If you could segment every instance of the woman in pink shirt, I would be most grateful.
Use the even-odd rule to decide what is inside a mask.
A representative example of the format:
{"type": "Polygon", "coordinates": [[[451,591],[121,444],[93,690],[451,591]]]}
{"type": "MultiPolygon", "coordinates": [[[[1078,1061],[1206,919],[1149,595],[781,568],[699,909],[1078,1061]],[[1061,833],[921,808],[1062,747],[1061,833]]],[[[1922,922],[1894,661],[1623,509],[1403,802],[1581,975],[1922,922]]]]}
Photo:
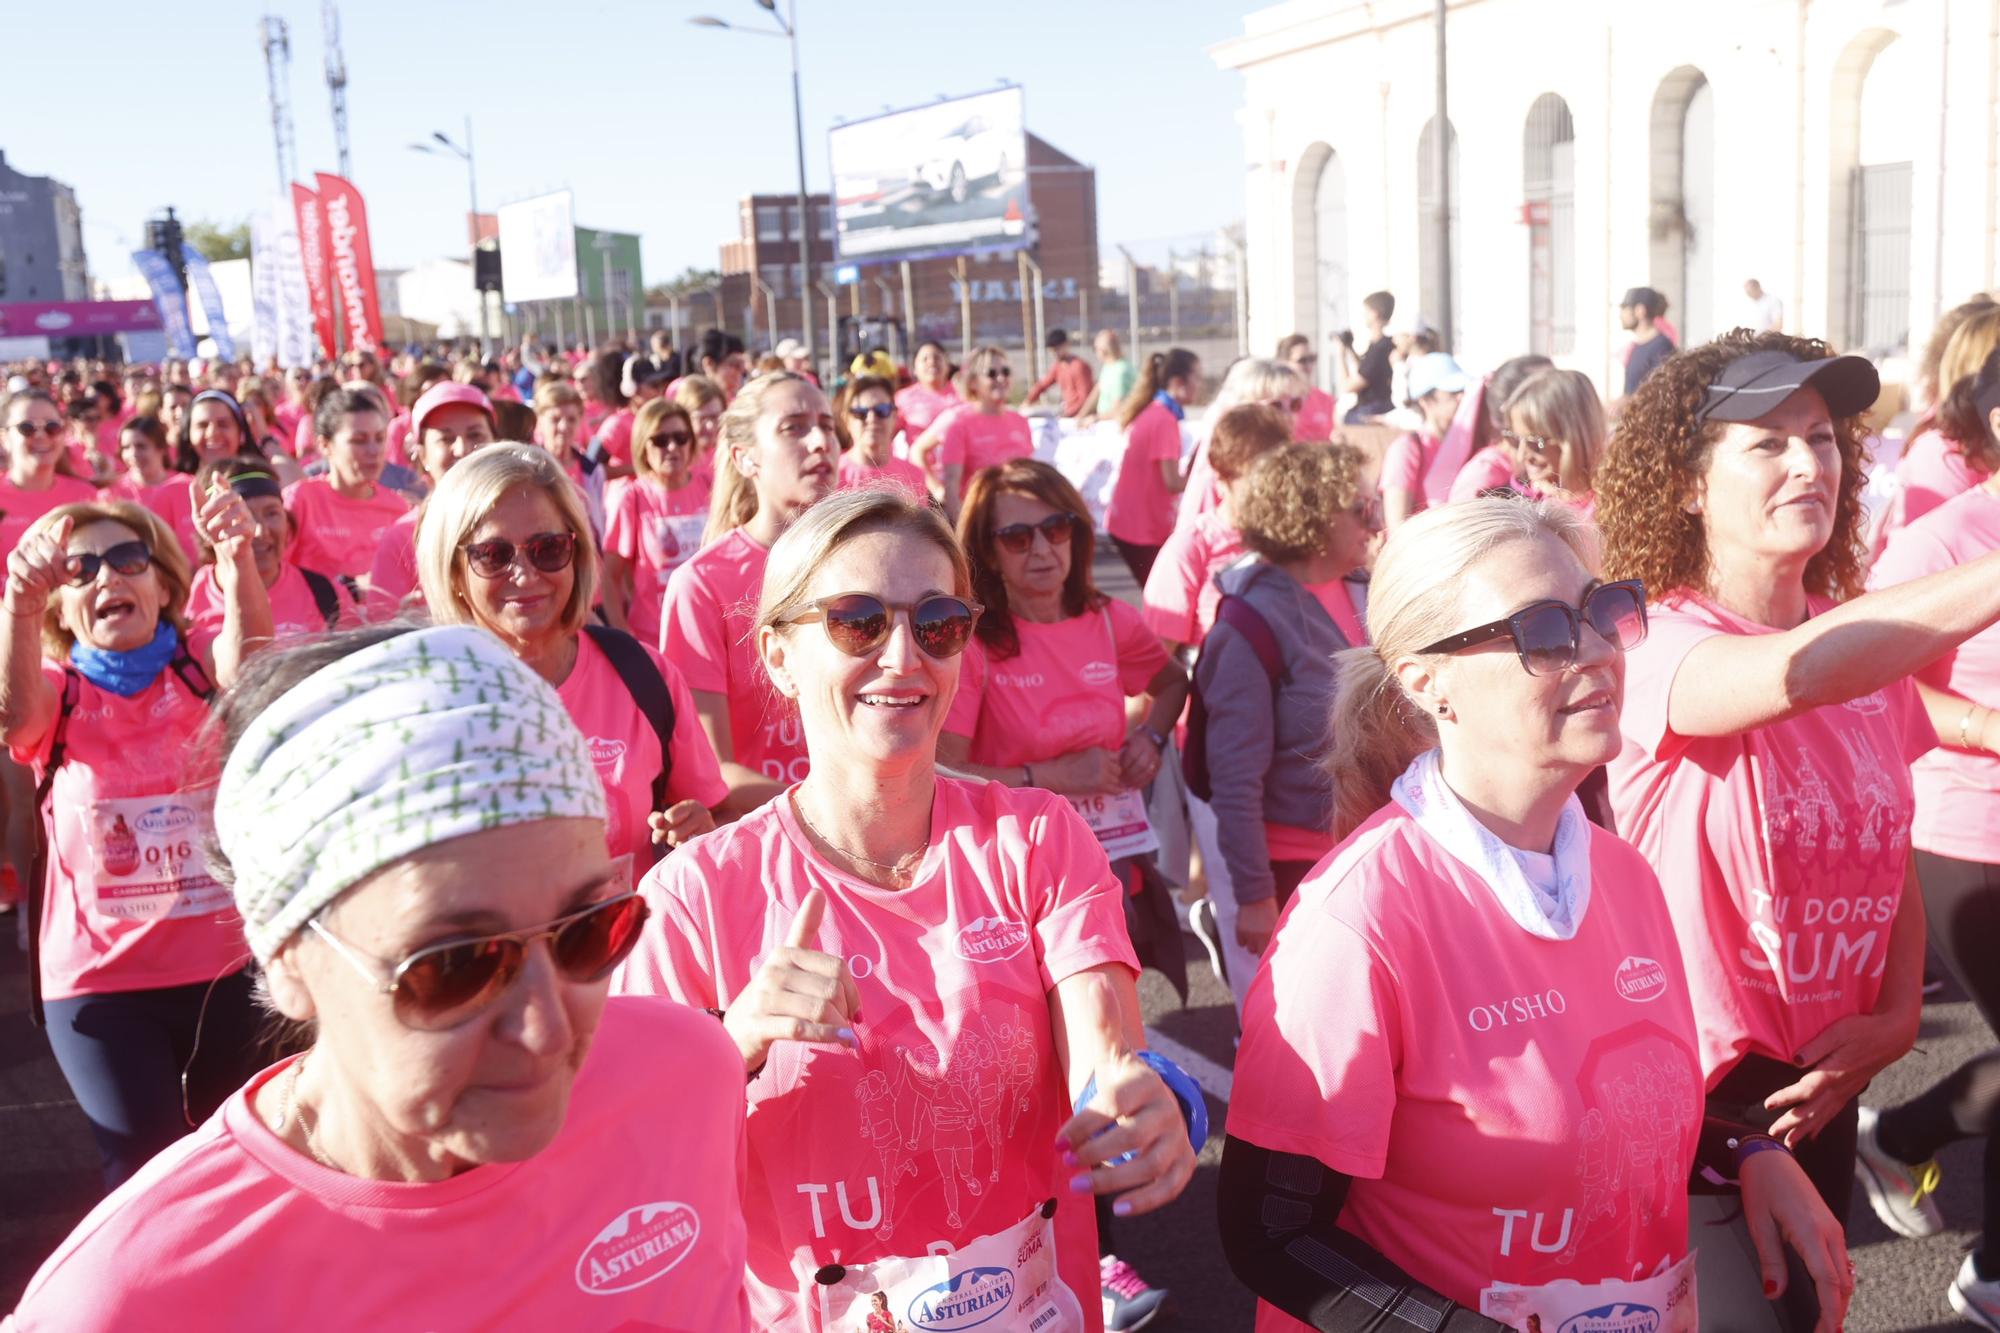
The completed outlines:
{"type": "Polygon", "coordinates": [[[93,501],[98,492],[90,482],[74,474],[64,440],[66,424],[57,400],[45,390],[31,389],[9,395],[0,414],[4,421],[5,474],[0,476],[0,558],[12,551],[33,522],[61,504],[93,501]]]}
{"type": "MultiPolygon", "coordinates": [[[[293,564],[286,556],[295,534],[295,523],[284,503],[282,487],[267,469],[252,460],[236,459],[211,466],[204,478],[209,487],[226,486],[240,497],[257,528],[251,544],[257,571],[271,606],[272,642],[359,625],[361,617],[356,601],[346,584],[330,575],[293,564]]],[[[206,543],[195,548],[203,562],[195,574],[189,596],[187,614],[193,634],[198,638],[220,632],[226,615],[226,597],[206,543]]]]}
{"type": "MultiPolygon", "coordinates": [[[[1219,1186],[1223,1249],[1234,1271],[1260,1296],[1259,1333],[1305,1327],[1359,1333],[1388,1317],[1442,1331],[1576,1329],[1627,1317],[1665,1333],[1697,1329],[1686,1176],[1697,1159],[1737,1181],[1768,1296],[1790,1284],[1816,1286],[1827,1313],[1819,1333],[1837,1330],[1853,1284],[1840,1228],[1782,1145],[1745,1127],[1705,1122],[1696,1019],[1658,883],[1636,851],[1586,818],[1574,791],[1587,773],[1617,753],[1625,654],[1646,637],[1644,590],[1593,576],[1594,543],[1570,510],[1546,503],[1489,497],[1418,514],[1390,537],[1373,570],[1369,612],[1373,643],[1339,654],[1333,715],[1334,849],[1304,881],[1282,916],[1247,1002],[1219,1186]],[[1781,1239],[1805,1256],[1811,1277],[1786,1275],[1781,1239]]],[[[1712,1292],[1704,1270],[1700,1297],[1723,1328],[1756,1313],[1712,1292]]]]}
{"type": "Polygon", "coordinates": [[[964,401],[953,382],[954,369],[945,348],[935,341],[926,341],[918,346],[913,367],[916,381],[898,391],[894,396],[907,442],[913,442],[922,436],[941,415],[961,405],[964,401]]]}
{"type": "Polygon", "coordinates": [[[1183,491],[1187,478],[1182,469],[1184,407],[1200,393],[1202,365],[1193,352],[1178,347],[1150,355],[1133,391],[1119,410],[1119,423],[1127,437],[1105,514],[1107,532],[1137,582],[1142,586],[1176,520],[1175,497],[1183,491]]]}
{"type": "Polygon", "coordinates": [[[158,1324],[163,1312],[197,1312],[202,1327],[233,1332],[269,1327],[274,1309],[304,1309],[322,1327],[750,1329],[744,1294],[741,1062],[717,1021],[690,1008],[607,998],[608,977],[637,941],[647,908],[605,850],[603,792],[591,776],[589,748],[550,688],[486,634],[466,627],[373,627],[264,654],[224,704],[215,832],[241,930],[273,1009],[303,1035],[303,1050],[256,1075],[213,1116],[103,1203],[36,1274],[8,1328],[96,1332],[158,1324]]]}
{"type": "Polygon", "coordinates": [[[1384,453],[1380,474],[1386,530],[1392,534],[1402,521],[1434,504],[1446,503],[1459,471],[1472,452],[1470,430],[1455,427],[1462,397],[1477,384],[1448,353],[1430,352],[1408,361],[1406,390],[1411,404],[1423,415],[1423,426],[1394,440],[1384,453]]]}
{"type": "Polygon", "coordinates": [[[1228,411],[1240,405],[1261,405],[1281,413],[1290,439],[1297,438],[1297,413],[1302,410],[1309,381],[1299,369],[1282,359],[1242,358],[1230,366],[1195,432],[1195,445],[1186,470],[1186,481],[1177,503],[1175,524],[1176,532],[1222,504],[1224,487],[1209,458],[1209,440],[1215,424],[1228,411]]]}
{"type": "Polygon", "coordinates": [[[1305,387],[1299,407],[1294,412],[1297,439],[1306,442],[1326,442],[1333,439],[1336,402],[1333,396],[1314,383],[1318,358],[1310,338],[1303,334],[1294,333],[1281,340],[1276,351],[1276,358],[1294,367],[1303,379],[1305,387]]]}
{"type": "Polygon", "coordinates": [[[307,478],[286,488],[286,501],[298,529],[289,557],[297,565],[358,583],[368,578],[383,532],[408,511],[409,503],[379,481],[386,464],[385,450],[386,415],[373,392],[343,388],[328,396],[318,410],[315,429],[328,466],[325,476],[307,478]]]}
{"type": "Polygon", "coordinates": [[[914,498],[929,499],[930,492],[926,476],[916,464],[895,456],[892,446],[898,432],[898,414],[891,382],[868,374],[849,381],[836,402],[835,420],[844,451],[838,468],[841,488],[883,484],[902,485],[914,498]]]}
{"type": "MultiPolygon", "coordinates": [[[[428,488],[434,491],[446,472],[473,452],[499,438],[498,413],[493,403],[475,385],[450,382],[433,385],[412,407],[412,437],[416,443],[416,463],[428,488]]],[[[366,617],[378,622],[423,607],[415,554],[417,532],[424,506],[419,503],[382,530],[366,591],[366,617]]]]}
{"type": "Polygon", "coordinates": [[[1521,484],[1531,493],[1565,502],[1587,518],[1595,512],[1595,476],[1604,452],[1608,429],[1601,402],[1589,378],[1578,371],[1550,368],[1531,377],[1505,399],[1504,409],[1507,420],[1507,442],[1519,459],[1521,484]]]}
{"type": "Polygon", "coordinates": [[[605,478],[603,471],[584,456],[583,449],[589,437],[585,427],[586,399],[569,380],[545,375],[535,388],[533,403],[536,421],[536,442],[556,460],[583,497],[595,541],[603,533],[606,521],[605,478]]]}
{"type": "MultiPolygon", "coordinates": [[[[1907,677],[2000,618],[2000,555],[1862,596],[1862,428],[1858,418],[1880,388],[1873,365],[1812,340],[1739,330],[1668,360],[1628,402],[1597,482],[1607,573],[1642,580],[1656,596],[1649,640],[1630,660],[1623,749],[1608,771],[1618,828],[1642,851],[1665,887],[1693,997],[1711,1109],[1761,1124],[1793,1146],[1836,1217],[1846,1218],[1854,1180],[1857,1096],[1873,1076],[1911,1048],[1921,1008],[1924,910],[1911,885],[1912,761],[1935,746],[1938,735],[1907,677]]],[[[1787,1302],[1794,1327],[1811,1322],[1795,1285],[1787,1302]]]]}
{"type": "Polygon", "coordinates": [[[202,558],[194,537],[195,477],[168,468],[172,458],[164,429],[158,417],[145,415],[131,418],[119,432],[118,455],[127,470],[104,489],[107,496],[145,506],[168,523],[191,563],[202,558]]]}
{"type": "Polygon", "coordinates": [[[1090,1194],[1114,1195],[1119,1213],[1147,1212],[1174,1199],[1193,1172],[1189,1135],[1171,1091],[1145,1059],[1119,885],[1095,839],[1067,803],[1044,792],[941,777],[936,748],[976,619],[964,557],[937,513],[891,489],[859,489],[823,499],[773,547],[754,626],[762,665],[801,721],[813,759],[810,775],[764,807],[673,856],[643,886],[655,916],[616,986],[722,1010],[748,1076],[750,1295],[757,1327],[788,1333],[860,1327],[878,1289],[896,1311],[928,1310],[946,1327],[945,1299],[1013,1300],[1008,1327],[1100,1328],[1090,1194]]]}
{"type": "Polygon", "coordinates": [[[1938,363],[1935,402],[1898,461],[1896,472],[1902,493],[1890,529],[1918,519],[1943,502],[1983,482],[1993,471],[1993,450],[1983,422],[1958,389],[1974,382],[1986,361],[2000,345],[2000,306],[1987,306],[1968,313],[1947,340],[1938,363]]]}
{"type": "Polygon", "coordinates": [[[34,769],[34,798],[22,812],[43,822],[42,877],[28,880],[32,1014],[45,1022],[53,1053],[94,1133],[106,1184],[115,1187],[188,1128],[187,1115],[206,1113],[250,1071],[257,1027],[239,923],[207,859],[200,830],[207,813],[196,763],[210,693],[234,679],[251,645],[270,636],[269,607],[251,549],[254,524],[240,499],[226,491],[206,502],[197,520],[216,550],[225,611],[219,635],[191,640],[185,614],[190,570],[177,542],[161,520],[137,504],[65,503],[40,518],[8,558],[5,604],[11,621],[0,645],[0,734],[14,763],[34,769]],[[196,1059],[197,1024],[206,1036],[196,1059]]]}
{"type": "Polygon", "coordinates": [[[985,468],[1033,455],[1032,434],[1025,417],[1007,406],[1012,385],[1012,369],[1002,348],[982,345],[969,357],[963,373],[969,404],[936,419],[911,447],[910,461],[920,468],[934,468],[939,478],[941,502],[948,518],[956,519],[964,495],[975,475],[985,468]]]}
{"type": "Polygon", "coordinates": [[[700,549],[712,488],[692,474],[699,446],[694,422],[685,408],[660,398],[644,403],[634,417],[632,461],[636,474],[621,486],[612,504],[605,536],[605,618],[614,626],[625,629],[645,644],[658,643],[667,577],[700,549]]]}
{"type": "Polygon", "coordinates": [[[727,813],[746,814],[805,776],[809,761],[797,720],[781,706],[752,642],[753,618],[770,546],[800,515],[835,489],[838,444],[825,396],[810,382],[780,371],[747,384],[725,413],[705,546],[668,576],[662,616],[660,649],[685,675],[701,720],[730,789],[727,813]]]}

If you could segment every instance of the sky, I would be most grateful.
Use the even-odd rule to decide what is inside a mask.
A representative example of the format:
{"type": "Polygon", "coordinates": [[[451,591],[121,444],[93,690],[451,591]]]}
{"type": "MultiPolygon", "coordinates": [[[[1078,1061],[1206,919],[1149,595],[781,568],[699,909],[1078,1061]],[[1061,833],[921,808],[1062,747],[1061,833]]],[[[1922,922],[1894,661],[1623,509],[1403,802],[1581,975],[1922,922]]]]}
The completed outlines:
{"type": "MultiPolygon", "coordinates": [[[[579,225],[640,232],[648,283],[718,263],[718,244],[737,235],[739,198],[797,188],[787,43],[689,24],[706,13],[752,28],[770,19],[752,0],[569,0],[560,6],[517,0],[348,0],[339,6],[354,181],[366,199],[377,267],[394,268],[464,251],[467,176],[459,159],[409,151],[439,129],[460,140],[471,116],[481,210],[564,187],[573,190],[579,225]]],[[[1023,85],[1029,130],[1096,170],[1102,247],[1212,231],[1241,217],[1245,189],[1240,76],[1217,68],[1207,49],[1240,31],[1240,7],[1217,0],[1014,0],[977,6],[961,0],[797,0],[809,186],[826,188],[826,134],[835,122],[1015,81],[1023,85]]],[[[288,21],[292,56],[290,88],[300,177],[337,169],[318,0],[209,0],[177,10],[135,0],[100,0],[79,8],[37,8],[49,40],[12,26],[17,51],[38,50],[0,74],[0,149],[15,170],[58,178],[76,189],[93,276],[119,276],[144,234],[143,220],[170,204],[184,220],[240,221],[278,191],[259,20],[268,12],[288,21]]]]}

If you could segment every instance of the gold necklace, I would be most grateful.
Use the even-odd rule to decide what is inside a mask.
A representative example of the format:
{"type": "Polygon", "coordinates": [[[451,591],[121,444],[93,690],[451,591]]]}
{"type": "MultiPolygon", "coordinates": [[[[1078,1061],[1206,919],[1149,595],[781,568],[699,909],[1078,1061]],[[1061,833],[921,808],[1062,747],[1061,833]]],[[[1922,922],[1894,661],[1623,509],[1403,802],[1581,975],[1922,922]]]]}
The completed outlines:
{"type": "Polygon", "coordinates": [[[314,1124],[307,1123],[302,1107],[297,1103],[297,1090],[306,1057],[301,1054],[289,1071],[278,1131],[282,1136],[296,1117],[302,1131],[307,1152],[321,1165],[330,1170],[340,1170],[317,1146],[314,1124]]]}
{"type": "Polygon", "coordinates": [[[915,872],[914,868],[906,870],[904,866],[913,860],[920,860],[928,850],[929,840],[928,834],[921,846],[893,863],[881,862],[846,850],[817,827],[806,814],[802,803],[794,792],[792,799],[793,808],[802,823],[829,848],[848,860],[880,870],[893,877],[912,877],[915,872]]]}

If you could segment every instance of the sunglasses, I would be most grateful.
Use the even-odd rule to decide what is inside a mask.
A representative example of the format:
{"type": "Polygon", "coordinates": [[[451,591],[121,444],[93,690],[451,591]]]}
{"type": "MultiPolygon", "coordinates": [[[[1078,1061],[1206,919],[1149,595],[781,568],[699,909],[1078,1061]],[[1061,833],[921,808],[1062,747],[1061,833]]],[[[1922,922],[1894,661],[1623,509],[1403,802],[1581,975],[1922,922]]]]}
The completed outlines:
{"type": "Polygon", "coordinates": [[[1532,676],[1559,675],[1572,667],[1579,649],[1581,626],[1586,621],[1597,634],[1620,651],[1630,651],[1645,640],[1647,629],[1644,583],[1634,580],[1599,584],[1587,592],[1580,609],[1554,599],[1534,603],[1505,618],[1444,638],[1418,651],[1425,654],[1455,652],[1503,637],[1511,637],[1523,669],[1532,676]]]}
{"type": "Polygon", "coordinates": [[[985,377],[990,380],[1010,379],[1012,374],[1011,368],[1007,367],[988,368],[985,372],[985,377]]]}
{"type": "Polygon", "coordinates": [[[153,564],[153,554],[143,541],[134,540],[115,544],[102,553],[90,552],[73,553],[69,556],[70,566],[69,583],[73,586],[86,586],[94,582],[102,568],[108,565],[118,574],[130,577],[144,573],[153,564]]]}
{"type": "Polygon", "coordinates": [[[511,541],[499,538],[465,545],[462,549],[473,572],[483,578],[491,579],[503,576],[515,565],[517,554],[525,556],[529,564],[538,571],[553,574],[568,568],[575,558],[577,537],[571,532],[546,532],[532,535],[518,547],[511,541]]]}
{"type": "Polygon", "coordinates": [[[39,424],[26,420],[13,423],[13,430],[24,440],[31,440],[38,432],[49,438],[55,438],[63,434],[66,425],[60,421],[49,421],[39,424]]]}
{"type": "Polygon", "coordinates": [[[848,408],[849,415],[858,420],[864,420],[871,416],[879,420],[886,421],[893,417],[896,410],[893,403],[880,403],[868,406],[853,405],[848,408]]]}
{"type": "Polygon", "coordinates": [[[1509,432],[1502,432],[1502,441],[1517,447],[1523,447],[1537,454],[1559,452],[1562,441],[1544,437],[1524,436],[1509,432]]]}
{"type": "Polygon", "coordinates": [[[1266,401],[1266,406],[1281,409],[1292,415],[1297,415],[1303,408],[1306,400],[1302,397],[1293,397],[1289,398],[1277,398],[1266,401]]]}
{"type": "Polygon", "coordinates": [[[694,437],[687,432],[662,432],[649,437],[652,446],[663,451],[668,449],[677,447],[685,449],[692,445],[694,437]]]}
{"type": "Polygon", "coordinates": [[[848,656],[861,657],[877,650],[890,638],[896,613],[908,614],[913,640],[926,655],[936,660],[957,656],[966,648],[982,608],[955,596],[936,593],[913,604],[890,604],[871,594],[846,593],[810,602],[807,609],[789,616],[781,623],[794,624],[820,620],[833,647],[848,656]]]}
{"type": "Polygon", "coordinates": [[[650,909],[638,892],[628,891],[537,927],[420,948],[395,964],[364,954],[335,935],[315,917],[306,925],[384,994],[391,995],[394,1014],[405,1027],[421,1031],[437,1031],[459,1025],[500,997],[521,976],[529,945],[546,938],[557,970],[572,984],[592,984],[606,977],[633,949],[650,909]],[[389,968],[388,980],[380,979],[380,968],[389,968]]]}
{"type": "Polygon", "coordinates": [[[1017,523],[1004,526],[994,531],[994,540],[1002,549],[1015,554],[1025,553],[1031,548],[1035,534],[1040,533],[1051,546],[1068,546],[1072,538],[1076,519],[1071,513],[1050,514],[1035,524],[1017,523]]]}

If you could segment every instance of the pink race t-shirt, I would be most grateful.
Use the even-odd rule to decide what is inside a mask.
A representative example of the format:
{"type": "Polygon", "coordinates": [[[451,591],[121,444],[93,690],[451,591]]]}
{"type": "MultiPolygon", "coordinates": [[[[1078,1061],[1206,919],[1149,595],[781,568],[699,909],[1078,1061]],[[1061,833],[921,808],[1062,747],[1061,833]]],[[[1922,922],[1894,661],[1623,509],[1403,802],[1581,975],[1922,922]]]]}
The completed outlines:
{"type": "Polygon", "coordinates": [[[1165,650],[1137,611],[1122,601],[1108,598],[1102,608],[1046,625],[1014,617],[1021,648],[1016,656],[999,659],[977,638],[967,648],[945,729],[972,741],[968,757],[974,763],[1002,768],[1038,763],[1093,746],[1118,751],[1126,735],[1124,698],[1142,693],[1168,660],[1165,650]]]}
{"type": "MultiPolygon", "coordinates": [[[[588,633],[580,635],[577,661],[557,693],[588,744],[607,797],[607,839],[612,856],[634,856],[635,878],[652,864],[652,839],[646,815],[653,810],[652,786],[661,769],[661,751],[656,730],[610,662],[588,633]]],[[[669,744],[671,762],[666,791],[667,806],[690,799],[712,808],[729,793],[681,672],[649,646],[641,644],[665,679],[674,708],[674,724],[669,744]]]]}
{"type": "Polygon", "coordinates": [[[1201,516],[1220,509],[1225,498],[1225,491],[1210,462],[1207,439],[1203,438],[1197,443],[1188,463],[1187,479],[1176,505],[1176,529],[1185,527],[1201,516]]]}
{"type": "Polygon", "coordinates": [[[930,494],[927,480],[922,470],[906,459],[891,456],[879,465],[867,464],[851,450],[841,457],[837,466],[838,488],[854,489],[883,485],[900,487],[914,499],[927,502],[930,494]]]}
{"type": "MultiPolygon", "coordinates": [[[[1369,819],[1311,872],[1287,907],[1247,998],[1227,1133],[1270,1150],[1313,1158],[1353,1178],[1339,1224],[1424,1284],[1475,1310],[1488,1285],[1644,1279],[1687,1255],[1687,1184],[1704,1108],[1695,1024],[1669,918],[1652,872],[1631,847],[1599,828],[1590,832],[1591,900],[1571,940],[1530,936],[1500,905],[1491,888],[1392,802],[1369,819]]],[[[1266,1304],[1256,1321],[1260,1333],[1305,1327],[1266,1304]]]]}
{"type": "Polygon", "coordinates": [[[699,551],[710,498],[710,485],[691,479],[674,491],[652,477],[634,477],[616,488],[617,494],[609,504],[604,550],[622,558],[631,570],[632,594],[627,616],[631,633],[645,644],[659,643],[663,602],[668,575],[699,551]]]}
{"type": "Polygon", "coordinates": [[[1896,473],[1901,485],[1900,522],[1905,525],[1922,517],[1941,504],[1986,480],[1987,474],[1969,461],[1958,444],[1935,428],[1921,432],[1910,441],[1897,465],[1896,473]]]}
{"type": "Polygon", "coordinates": [[[1217,512],[1210,511],[1177,525],[1167,539],[1147,578],[1143,593],[1143,619],[1154,634],[1177,643],[1200,645],[1213,622],[1220,593],[1214,577],[1242,557],[1245,549],[1240,532],[1217,512]]]}
{"type": "Polygon", "coordinates": [[[410,511],[410,504],[388,487],[377,485],[369,498],[357,500],[341,496],[326,477],[299,480],[284,491],[286,504],[298,528],[286,557],[292,563],[335,576],[368,577],[374,565],[383,531],[410,511]]]}
{"type": "Polygon", "coordinates": [[[412,416],[408,410],[403,410],[391,421],[386,431],[386,454],[390,462],[405,467],[413,466],[408,449],[408,440],[413,424],[412,416]]]}
{"type": "MultiPolygon", "coordinates": [[[[302,570],[286,562],[276,582],[267,588],[273,623],[273,641],[324,633],[333,628],[353,628],[361,623],[361,614],[346,586],[337,579],[327,578],[337,607],[335,623],[330,626],[302,570]]],[[[220,634],[224,619],[223,599],[212,565],[204,566],[195,576],[188,599],[187,616],[198,635],[210,637],[220,634]]]]}
{"type": "Polygon", "coordinates": [[[788,702],[775,691],[755,651],[753,627],[768,551],[738,528],[709,545],[672,572],[666,583],[660,649],[682,672],[690,689],[724,695],[728,703],[734,760],[780,784],[803,780],[809,767],[800,720],[788,702]]]}
{"type": "Polygon", "coordinates": [[[0,560],[9,556],[35,521],[56,508],[70,503],[88,503],[98,500],[98,490],[88,481],[56,473],[50,488],[43,490],[30,490],[19,487],[10,477],[0,471],[0,560]]]}
{"type": "Polygon", "coordinates": [[[629,470],[633,461],[632,437],[636,414],[629,406],[612,413],[594,438],[602,444],[602,458],[607,462],[629,470]]]}
{"type": "Polygon", "coordinates": [[[1328,613],[1350,646],[1359,646],[1369,642],[1359,608],[1354,601],[1355,585],[1344,577],[1317,584],[1305,585],[1328,613]]]}
{"type": "MultiPolygon", "coordinates": [[[[212,791],[192,785],[197,735],[210,713],[203,701],[169,668],[137,695],[123,698],[79,676],[77,703],[67,726],[65,760],[56,771],[46,823],[50,846],[39,947],[44,994],[48,999],[164,988],[212,981],[240,969],[249,957],[231,892],[210,873],[204,847],[212,791]]],[[[54,739],[53,723],[34,750],[11,749],[12,758],[43,778],[54,739]]],[[[64,667],[44,660],[43,677],[59,700],[64,687],[64,667]]]]}
{"type": "Polygon", "coordinates": [[[1486,491],[1503,488],[1513,489],[1515,462],[1504,446],[1496,444],[1479,450],[1458,471],[1447,496],[1451,503],[1476,498],[1486,491]]]}
{"type": "Polygon", "coordinates": [[[1180,421],[1159,401],[1147,405],[1132,422],[1105,515],[1106,529],[1118,539],[1137,546],[1160,546],[1175,526],[1176,498],[1166,487],[1160,464],[1170,463],[1178,468],[1182,453],[1180,421]]]}
{"type": "Polygon", "coordinates": [[[481,1165],[439,1182],[376,1181],[325,1169],[278,1138],[250,1105],[252,1091],[285,1074],[290,1060],[262,1072],[200,1128],[169,1147],[93,1210],[34,1277],[6,1330],[89,1333],[191,1322],[216,1333],[269,1329],[278,1310],[311,1312],[305,1322],[324,1328],[435,1329],[499,1328],[662,1330],[731,1333],[751,1328],[743,1277],[747,1240],[740,1199],[745,1146],[741,1058],[717,1021],[702,1012],[654,999],[608,1000],[557,1135],[545,1150],[522,1162],[481,1165]]]}
{"type": "Polygon", "coordinates": [[[1100,1327],[1094,1215],[1090,1199],[1069,1192],[1053,1136],[1071,1113],[1047,997],[1063,979],[1105,964],[1137,970],[1124,923],[1121,888],[1096,840],[1063,799],[1044,792],[938,778],[928,848],[911,888],[890,890],[846,876],[823,862],[797,822],[787,793],[731,826],[697,839],[655,868],[642,885],[654,913],[638,947],[613,980],[617,991],[665,994],[694,1007],[726,1007],[750,987],[764,958],[785,941],[805,894],[819,888],[827,902],[814,948],[846,959],[860,995],[859,1049],[781,1041],[748,1089],[750,1277],[752,1311],[757,1328],[802,1333],[820,1327],[803,1309],[817,1266],[923,1255],[937,1242],[953,1246],[1006,1230],[1055,1197],[1059,1275],[1082,1300],[1089,1329],[1100,1327]]]}
{"type": "Polygon", "coordinates": [[[935,390],[920,383],[914,383],[899,390],[894,397],[906,439],[913,441],[935,422],[940,415],[951,409],[962,405],[964,401],[948,382],[943,389],[935,390]]]}
{"type": "Polygon", "coordinates": [[[1015,459],[1032,457],[1034,451],[1031,431],[1025,418],[1012,410],[1004,409],[994,415],[973,409],[955,413],[945,428],[940,449],[940,466],[959,466],[963,468],[963,481],[966,486],[977,471],[1015,459]]]}
{"type": "MultiPolygon", "coordinates": [[[[1956,734],[1947,726],[1939,745],[1912,764],[1915,798],[1913,845],[1933,854],[1987,864],[2000,864],[2000,756],[1956,747],[1956,734]]],[[[1871,570],[1870,587],[1884,588],[1949,569],[2000,548],[2000,496],[1977,486],[1941,504],[1894,534],[1871,570]]],[[[1989,627],[1915,673],[1915,679],[1987,708],[2000,708],[2000,627],[1989,627]]]]}
{"type": "Polygon", "coordinates": [[[1295,415],[1293,436],[1297,442],[1323,442],[1332,440],[1336,404],[1332,395],[1322,389],[1316,387],[1308,389],[1302,409],[1295,415]]]}
{"type": "Polygon", "coordinates": [[[1394,440],[1385,452],[1381,466],[1380,487],[1384,495],[1397,490],[1409,492],[1413,497],[1412,514],[1449,501],[1453,483],[1463,462],[1462,458],[1448,456],[1445,439],[1427,434],[1408,432],[1394,440]]]}
{"type": "MultiPolygon", "coordinates": [[[[1794,1063],[1799,1049],[1838,1018],[1873,1010],[1909,861],[1914,795],[1908,765],[1935,745],[1935,734],[1910,681],[1753,730],[1724,737],[1684,737],[1670,731],[1667,718],[1673,681],[1691,649],[1712,635],[1775,633],[1698,597],[1673,593],[1650,606],[1648,639],[1627,655],[1622,751],[1609,766],[1609,792],[1619,832],[1641,851],[1665,887],[1701,1029],[1703,1066],[1711,1087],[1748,1052],[1794,1063]]],[[[1832,605],[1815,597],[1814,615],[1832,605]]]]}
{"type": "Polygon", "coordinates": [[[416,564],[415,545],[424,509],[420,504],[411,508],[383,530],[379,539],[365,596],[365,616],[371,622],[384,621],[404,612],[418,610],[424,606],[416,564]]]}
{"type": "Polygon", "coordinates": [[[168,474],[159,482],[150,486],[144,485],[128,472],[106,487],[100,498],[139,504],[167,523],[172,530],[191,566],[202,560],[195,523],[194,477],[178,472],[168,474]]]}

